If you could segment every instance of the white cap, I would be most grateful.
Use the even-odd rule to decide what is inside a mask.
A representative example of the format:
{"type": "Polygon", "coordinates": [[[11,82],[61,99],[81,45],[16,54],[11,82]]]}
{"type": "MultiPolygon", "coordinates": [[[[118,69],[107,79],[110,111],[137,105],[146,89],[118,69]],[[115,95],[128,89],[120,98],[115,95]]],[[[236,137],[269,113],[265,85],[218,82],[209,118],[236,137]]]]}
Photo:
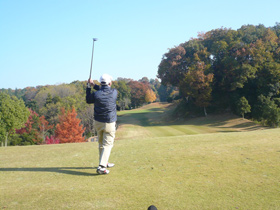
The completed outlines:
{"type": "Polygon", "coordinates": [[[100,78],[100,82],[103,86],[103,84],[106,85],[107,85],[113,81],[111,80],[113,80],[111,76],[107,74],[103,74],[100,78]]]}

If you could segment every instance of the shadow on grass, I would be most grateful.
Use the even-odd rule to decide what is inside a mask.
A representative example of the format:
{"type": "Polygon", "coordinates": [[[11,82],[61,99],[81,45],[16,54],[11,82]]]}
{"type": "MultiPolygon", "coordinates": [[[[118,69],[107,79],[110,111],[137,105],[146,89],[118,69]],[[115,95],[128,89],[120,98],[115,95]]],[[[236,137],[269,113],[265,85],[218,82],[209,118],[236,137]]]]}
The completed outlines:
{"type": "Polygon", "coordinates": [[[48,167],[44,168],[0,168],[0,171],[3,172],[41,172],[50,172],[66,174],[70,175],[83,176],[95,176],[99,174],[95,173],[90,173],[78,171],[76,170],[93,169],[98,169],[95,167],[48,167]]]}

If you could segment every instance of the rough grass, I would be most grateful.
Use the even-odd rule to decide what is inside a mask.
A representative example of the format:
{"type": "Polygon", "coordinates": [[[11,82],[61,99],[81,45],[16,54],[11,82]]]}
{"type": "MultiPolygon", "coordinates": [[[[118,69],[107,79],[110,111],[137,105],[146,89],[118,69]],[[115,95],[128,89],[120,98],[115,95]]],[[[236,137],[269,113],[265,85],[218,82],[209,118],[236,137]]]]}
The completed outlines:
{"type": "MultiPolygon", "coordinates": [[[[110,160],[117,164],[111,171],[109,175],[96,175],[95,169],[97,165],[98,153],[96,142],[90,143],[32,146],[0,148],[0,172],[1,178],[0,193],[0,209],[128,209],[145,210],[151,203],[161,209],[280,209],[280,129],[269,129],[246,132],[211,132],[193,135],[186,134],[140,138],[128,138],[123,134],[125,140],[116,140],[110,160]]],[[[145,125],[149,120],[149,125],[136,126],[139,130],[136,134],[149,128],[148,133],[153,130],[152,122],[149,117],[141,121],[145,125]]],[[[193,125],[191,130],[199,130],[202,125],[211,130],[213,123],[199,125],[193,125]]],[[[217,125],[222,127],[218,129],[230,129],[224,127],[227,123],[217,125]]],[[[172,129],[165,125],[163,127],[172,133],[172,129]]],[[[180,124],[180,128],[185,132],[184,126],[180,124]]],[[[132,122],[136,119],[126,118],[132,122]]],[[[125,119],[127,112],[122,118],[125,119]]],[[[236,128],[232,123],[231,127],[236,128]]],[[[123,120],[123,130],[125,125],[123,120]]]]}

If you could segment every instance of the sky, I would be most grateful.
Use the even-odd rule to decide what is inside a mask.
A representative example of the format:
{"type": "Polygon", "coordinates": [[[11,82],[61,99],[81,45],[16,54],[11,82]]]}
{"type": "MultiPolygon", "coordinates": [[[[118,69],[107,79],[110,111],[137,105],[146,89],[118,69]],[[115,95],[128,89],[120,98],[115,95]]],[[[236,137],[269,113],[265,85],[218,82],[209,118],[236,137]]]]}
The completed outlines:
{"type": "Polygon", "coordinates": [[[83,81],[89,79],[93,39],[98,37],[98,41],[94,42],[94,50],[92,72],[92,79],[98,80],[103,73],[109,74],[115,79],[120,77],[138,80],[144,77],[155,79],[157,75],[157,71],[163,55],[171,48],[188,41],[192,38],[196,38],[199,32],[204,32],[223,27],[237,30],[243,25],[251,24],[256,25],[262,24],[266,27],[274,26],[276,22],[280,22],[280,0],[237,0],[233,1],[217,0],[202,0],[198,1],[180,0],[66,0],[0,0],[0,89],[34,87],[41,85],[56,85],[64,83],[68,84],[76,80],[83,81]]]}

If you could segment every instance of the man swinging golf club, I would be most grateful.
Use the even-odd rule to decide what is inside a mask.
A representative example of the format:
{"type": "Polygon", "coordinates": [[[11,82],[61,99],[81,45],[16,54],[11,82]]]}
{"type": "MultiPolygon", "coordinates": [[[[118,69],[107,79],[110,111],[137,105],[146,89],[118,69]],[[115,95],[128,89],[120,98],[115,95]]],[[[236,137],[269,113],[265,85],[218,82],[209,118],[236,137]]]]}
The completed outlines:
{"type": "Polygon", "coordinates": [[[116,89],[111,88],[112,82],[112,77],[107,74],[103,74],[100,78],[101,87],[95,84],[90,77],[88,81],[88,86],[86,90],[86,102],[89,104],[94,103],[94,109],[95,127],[97,131],[99,146],[99,165],[97,169],[97,174],[108,174],[109,170],[106,168],[114,167],[114,163],[108,163],[115,136],[117,116],[116,109],[116,102],[118,93],[116,89]],[[92,85],[97,92],[91,92],[92,85]]]}

